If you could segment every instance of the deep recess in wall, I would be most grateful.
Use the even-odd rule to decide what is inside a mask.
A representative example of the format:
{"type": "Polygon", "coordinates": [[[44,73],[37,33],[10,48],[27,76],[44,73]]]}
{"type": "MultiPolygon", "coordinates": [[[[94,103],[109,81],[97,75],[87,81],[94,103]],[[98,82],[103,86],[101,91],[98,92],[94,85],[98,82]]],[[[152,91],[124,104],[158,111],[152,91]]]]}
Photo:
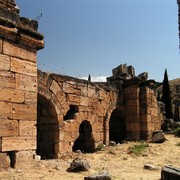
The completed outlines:
{"type": "Polygon", "coordinates": [[[57,158],[58,154],[58,150],[55,144],[59,142],[59,125],[58,123],[56,111],[54,107],[51,102],[44,97],[40,95],[38,95],[38,104],[37,127],[37,148],[36,153],[41,156],[41,159],[50,159],[57,158]]]}

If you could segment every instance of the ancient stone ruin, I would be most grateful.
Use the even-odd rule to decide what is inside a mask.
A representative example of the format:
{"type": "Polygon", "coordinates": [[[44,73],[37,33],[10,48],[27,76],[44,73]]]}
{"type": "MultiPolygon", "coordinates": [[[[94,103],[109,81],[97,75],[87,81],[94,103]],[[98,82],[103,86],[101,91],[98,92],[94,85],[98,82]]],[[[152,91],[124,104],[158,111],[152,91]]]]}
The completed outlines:
{"type": "Polygon", "coordinates": [[[62,156],[77,150],[84,152],[94,152],[97,146],[102,143],[108,145],[110,140],[119,143],[125,140],[146,140],[151,138],[154,131],[161,129],[161,125],[163,120],[163,116],[154,91],[154,80],[148,80],[148,73],[142,73],[136,77],[134,68],[125,64],[119,66],[112,71],[112,76],[107,78],[107,82],[103,83],[95,83],[84,80],[66,76],[37,71],[37,61],[36,56],[37,50],[42,49],[44,45],[43,36],[37,32],[38,25],[36,21],[20,17],[18,9],[13,0],[0,0],[0,99],[0,158],[1,162],[0,167],[15,167],[32,162],[35,155],[40,155],[42,159],[58,158],[62,156]]]}

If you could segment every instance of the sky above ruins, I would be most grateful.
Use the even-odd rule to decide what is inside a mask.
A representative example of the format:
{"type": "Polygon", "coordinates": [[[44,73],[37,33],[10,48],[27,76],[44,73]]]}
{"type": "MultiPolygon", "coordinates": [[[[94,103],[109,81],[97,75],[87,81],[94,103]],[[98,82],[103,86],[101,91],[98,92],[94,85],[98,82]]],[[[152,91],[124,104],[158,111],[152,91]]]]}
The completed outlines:
{"type": "Polygon", "coordinates": [[[80,78],[85,77],[91,74],[91,77],[108,76],[112,76],[112,69],[121,64],[125,64],[134,66],[137,75],[143,72],[147,71],[149,75],[149,79],[154,79],[158,81],[163,81],[165,67],[168,71],[169,79],[180,78],[180,61],[178,31],[178,13],[176,0],[90,0],[15,0],[20,10],[20,16],[38,20],[39,24],[39,30],[45,37],[45,49],[38,51],[38,68],[44,71],[53,72],[80,78]]]}

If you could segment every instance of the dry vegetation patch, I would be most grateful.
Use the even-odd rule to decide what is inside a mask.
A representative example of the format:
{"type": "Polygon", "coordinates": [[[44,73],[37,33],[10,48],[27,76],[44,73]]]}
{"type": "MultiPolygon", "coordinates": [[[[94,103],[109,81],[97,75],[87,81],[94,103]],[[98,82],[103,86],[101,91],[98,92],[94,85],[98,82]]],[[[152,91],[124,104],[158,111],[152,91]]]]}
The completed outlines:
{"type": "Polygon", "coordinates": [[[175,167],[180,167],[180,138],[176,137],[172,135],[166,135],[167,141],[161,144],[157,144],[141,142],[129,142],[112,147],[106,147],[101,149],[95,153],[89,154],[79,154],[73,153],[71,157],[67,157],[57,160],[49,160],[37,161],[33,167],[18,169],[10,169],[6,171],[0,171],[0,179],[17,180],[47,180],[51,179],[58,180],[83,180],[85,176],[88,176],[92,174],[97,173],[104,169],[108,169],[111,176],[113,180],[160,180],[161,168],[165,165],[171,165],[175,167]],[[70,173],[66,171],[73,159],[78,156],[80,156],[86,159],[90,164],[91,168],[88,172],[74,173],[70,173]],[[144,164],[149,164],[156,167],[158,169],[153,171],[144,169],[144,164]],[[137,149],[138,155],[133,151],[137,149]]]}

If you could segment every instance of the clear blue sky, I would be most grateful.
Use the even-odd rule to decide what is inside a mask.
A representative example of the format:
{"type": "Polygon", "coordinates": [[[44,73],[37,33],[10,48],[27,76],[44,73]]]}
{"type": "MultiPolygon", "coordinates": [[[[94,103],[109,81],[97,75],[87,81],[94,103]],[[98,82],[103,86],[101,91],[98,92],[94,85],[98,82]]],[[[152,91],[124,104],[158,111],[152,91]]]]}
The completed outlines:
{"type": "Polygon", "coordinates": [[[165,68],[168,70],[169,80],[176,78],[180,78],[180,61],[178,31],[178,13],[176,0],[15,0],[20,9],[20,15],[26,17],[33,19],[38,19],[39,23],[39,30],[45,37],[45,49],[38,51],[38,68],[45,71],[78,77],[84,77],[91,73],[91,77],[96,76],[112,76],[112,69],[116,67],[120,64],[126,63],[135,67],[136,75],[146,71],[149,73],[149,79],[151,78],[162,82],[165,68]],[[38,18],[42,14],[42,17],[38,18]]]}

